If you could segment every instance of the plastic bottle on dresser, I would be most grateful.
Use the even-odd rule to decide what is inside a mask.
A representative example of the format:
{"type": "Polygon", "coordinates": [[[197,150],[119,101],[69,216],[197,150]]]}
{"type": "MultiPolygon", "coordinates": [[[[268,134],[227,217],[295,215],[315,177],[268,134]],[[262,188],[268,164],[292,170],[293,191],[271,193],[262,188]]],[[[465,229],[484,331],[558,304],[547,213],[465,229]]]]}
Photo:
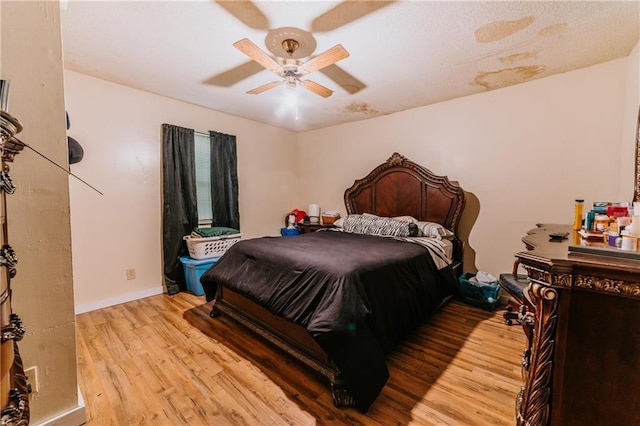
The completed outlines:
{"type": "Polygon", "coordinates": [[[574,217],[573,230],[580,230],[582,227],[582,219],[584,204],[584,199],[576,199],[575,202],[574,213],[574,217]]]}
{"type": "Polygon", "coordinates": [[[596,214],[595,211],[592,210],[588,212],[587,213],[585,217],[585,227],[584,227],[586,231],[592,231],[594,227],[595,218],[596,214]]]}

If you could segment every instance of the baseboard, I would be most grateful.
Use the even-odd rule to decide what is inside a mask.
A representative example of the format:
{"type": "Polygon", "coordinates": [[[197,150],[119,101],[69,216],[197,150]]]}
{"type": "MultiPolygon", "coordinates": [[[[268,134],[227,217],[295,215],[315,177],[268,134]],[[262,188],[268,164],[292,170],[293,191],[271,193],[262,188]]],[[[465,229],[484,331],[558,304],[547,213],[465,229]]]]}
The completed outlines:
{"type": "Polygon", "coordinates": [[[78,426],[86,423],[86,416],[85,403],[79,387],[78,388],[78,405],[75,407],[50,419],[38,424],[37,426],[78,426]]]}
{"type": "Polygon", "coordinates": [[[159,286],[139,291],[121,294],[110,298],[81,304],[75,306],[75,313],[76,315],[124,303],[164,293],[164,286],[159,286]]]}

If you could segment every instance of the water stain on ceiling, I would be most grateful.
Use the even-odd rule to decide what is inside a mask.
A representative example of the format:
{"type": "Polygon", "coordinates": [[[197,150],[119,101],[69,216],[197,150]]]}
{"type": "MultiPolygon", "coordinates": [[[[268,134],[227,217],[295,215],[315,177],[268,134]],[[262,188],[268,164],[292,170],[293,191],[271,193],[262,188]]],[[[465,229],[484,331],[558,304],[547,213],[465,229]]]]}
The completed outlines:
{"type": "Polygon", "coordinates": [[[530,25],[535,21],[535,17],[531,16],[526,17],[515,21],[495,21],[481,27],[476,30],[475,35],[476,40],[481,43],[488,43],[500,40],[510,36],[522,30],[530,25]]]}
{"type": "Polygon", "coordinates": [[[561,34],[565,32],[568,28],[568,24],[566,23],[558,23],[546,27],[540,30],[538,34],[541,36],[546,37],[556,36],[561,34]]]}
{"type": "Polygon", "coordinates": [[[348,113],[362,113],[368,116],[372,116],[383,115],[379,111],[372,108],[367,104],[362,102],[353,102],[343,108],[343,112],[348,113]]]}
{"type": "Polygon", "coordinates": [[[523,66],[503,69],[498,71],[488,72],[482,72],[478,74],[471,84],[477,86],[485,87],[488,90],[506,87],[529,80],[541,74],[546,70],[546,66],[542,65],[532,65],[530,66],[523,66]]]}
{"type": "Polygon", "coordinates": [[[517,53],[504,57],[498,59],[505,64],[510,65],[515,63],[518,62],[530,59],[534,59],[538,56],[537,55],[538,52],[525,52],[521,53],[517,53]]]}
{"type": "MultiPolygon", "coordinates": [[[[542,74],[548,68],[544,65],[529,65],[506,68],[495,71],[479,72],[471,83],[472,85],[483,87],[487,90],[502,88],[530,80],[542,74]]],[[[477,29],[475,33],[476,40],[480,43],[490,43],[505,39],[532,25],[536,18],[532,16],[528,16],[521,19],[512,21],[495,21],[477,29]]],[[[511,54],[498,58],[504,65],[512,65],[518,62],[535,59],[540,51],[535,50],[511,54]]],[[[538,31],[538,36],[546,38],[561,35],[567,28],[567,23],[557,23],[545,27],[538,31]]]]}

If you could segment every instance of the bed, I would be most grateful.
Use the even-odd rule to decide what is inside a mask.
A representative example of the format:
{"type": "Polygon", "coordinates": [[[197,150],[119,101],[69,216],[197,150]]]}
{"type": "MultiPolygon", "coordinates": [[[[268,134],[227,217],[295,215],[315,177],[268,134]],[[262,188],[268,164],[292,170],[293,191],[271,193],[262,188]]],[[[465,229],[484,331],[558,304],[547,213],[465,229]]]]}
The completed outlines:
{"type": "Polygon", "coordinates": [[[338,407],[354,407],[363,412],[367,411],[389,379],[384,357],[456,293],[458,276],[462,271],[462,242],[456,233],[465,202],[464,193],[459,186],[394,152],[391,157],[345,191],[344,200],[347,213],[343,230],[323,230],[294,237],[265,237],[245,240],[235,244],[200,278],[208,302],[212,303],[211,316],[226,315],[252,330],[329,379],[334,403],[338,407]],[[450,231],[445,239],[412,238],[402,234],[408,216],[421,223],[436,224],[450,231]],[[397,225],[402,232],[392,237],[368,232],[354,232],[354,222],[379,219],[397,225]],[[435,261],[431,240],[446,241],[447,259],[435,261]],[[428,241],[430,244],[416,244],[414,240],[428,241]]]}

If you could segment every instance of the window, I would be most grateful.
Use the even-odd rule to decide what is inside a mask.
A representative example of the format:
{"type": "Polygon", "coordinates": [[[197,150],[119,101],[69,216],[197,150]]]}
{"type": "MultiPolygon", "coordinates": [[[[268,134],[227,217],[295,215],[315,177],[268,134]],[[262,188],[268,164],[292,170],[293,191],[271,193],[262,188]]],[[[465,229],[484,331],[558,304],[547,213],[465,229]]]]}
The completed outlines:
{"type": "Polygon", "coordinates": [[[198,226],[211,226],[213,219],[211,193],[211,157],[210,136],[206,134],[196,132],[194,135],[195,151],[195,166],[196,188],[198,216],[198,226]]]}

